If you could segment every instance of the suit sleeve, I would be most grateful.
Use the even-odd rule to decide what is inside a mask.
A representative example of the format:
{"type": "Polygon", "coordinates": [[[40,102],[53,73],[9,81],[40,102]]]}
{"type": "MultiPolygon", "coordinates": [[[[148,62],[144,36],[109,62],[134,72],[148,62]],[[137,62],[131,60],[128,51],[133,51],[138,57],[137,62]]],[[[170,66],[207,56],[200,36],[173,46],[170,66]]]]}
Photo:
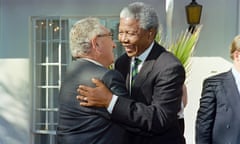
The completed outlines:
{"type": "Polygon", "coordinates": [[[109,71],[104,75],[102,80],[105,85],[109,88],[112,93],[118,96],[122,97],[126,97],[130,96],[128,94],[127,88],[126,90],[125,83],[123,77],[118,71],[111,70],[109,71]]]}
{"type": "Polygon", "coordinates": [[[200,105],[199,109],[197,113],[196,126],[196,144],[205,144],[212,143],[212,133],[214,122],[216,111],[216,100],[215,91],[216,83],[208,80],[205,80],[203,84],[202,93],[202,95],[200,99],[200,105]]]}
{"type": "Polygon", "coordinates": [[[163,66],[162,65],[167,63],[162,63],[158,64],[158,63],[154,66],[153,73],[154,77],[152,82],[147,82],[145,86],[144,83],[140,91],[147,89],[149,90],[145,92],[138,92],[143,94],[143,95],[150,98],[151,100],[150,104],[148,104],[129,99],[123,97],[119,97],[113,110],[111,117],[115,120],[132,127],[137,129],[132,129],[133,132],[138,133],[142,131],[150,134],[155,135],[161,134],[165,132],[177,122],[177,114],[180,108],[182,91],[182,86],[184,82],[185,78],[185,73],[184,69],[181,64],[177,63],[171,63],[166,66],[163,66]],[[162,68],[163,69],[159,70],[161,66],[162,68]]]}
{"type": "MultiPolygon", "coordinates": [[[[108,71],[103,78],[103,83],[110,89],[112,93],[118,96],[118,98],[123,98],[127,100],[130,97],[127,88],[126,90],[125,82],[121,74],[117,71],[108,71]]],[[[132,125],[126,125],[117,121],[116,122],[113,118],[113,121],[117,123],[119,125],[125,129],[129,131],[134,131],[140,133],[141,133],[141,135],[150,136],[152,135],[144,131],[142,131],[142,129],[135,127],[130,126],[132,125]]]]}

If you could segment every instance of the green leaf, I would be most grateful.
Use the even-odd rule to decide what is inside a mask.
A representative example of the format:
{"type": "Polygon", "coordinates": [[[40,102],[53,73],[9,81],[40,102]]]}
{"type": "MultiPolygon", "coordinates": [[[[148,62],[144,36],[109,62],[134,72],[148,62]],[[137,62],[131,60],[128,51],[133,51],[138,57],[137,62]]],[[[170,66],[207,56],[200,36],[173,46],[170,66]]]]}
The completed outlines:
{"type": "Polygon", "coordinates": [[[157,35],[155,40],[161,45],[162,45],[167,48],[167,50],[171,52],[180,60],[184,67],[184,69],[185,67],[187,78],[191,69],[191,58],[193,55],[195,47],[198,41],[202,25],[195,27],[195,29],[193,33],[191,33],[188,29],[184,32],[181,32],[179,36],[177,36],[176,40],[168,44],[165,42],[163,42],[162,34],[162,30],[160,29],[157,35]]]}

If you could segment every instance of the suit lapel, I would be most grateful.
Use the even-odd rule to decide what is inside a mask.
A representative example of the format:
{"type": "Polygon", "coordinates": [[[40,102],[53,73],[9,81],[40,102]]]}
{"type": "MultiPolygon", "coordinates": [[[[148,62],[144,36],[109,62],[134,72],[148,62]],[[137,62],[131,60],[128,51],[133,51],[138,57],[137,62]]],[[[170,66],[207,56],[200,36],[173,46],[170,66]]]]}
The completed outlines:
{"type": "Polygon", "coordinates": [[[126,79],[126,86],[129,91],[130,89],[130,73],[128,73],[126,79]]]}
{"type": "Polygon", "coordinates": [[[238,108],[236,109],[240,109],[240,105],[238,104],[240,100],[240,95],[238,91],[238,89],[236,85],[236,83],[231,71],[229,71],[226,76],[225,81],[223,81],[223,86],[226,93],[226,97],[227,99],[230,103],[230,105],[234,105],[233,106],[238,108]]]}
{"type": "Polygon", "coordinates": [[[149,73],[151,72],[155,61],[153,60],[149,61],[145,61],[140,71],[136,77],[135,82],[135,86],[138,87],[145,81],[148,76],[149,73]]]}
{"type": "Polygon", "coordinates": [[[159,56],[164,50],[165,52],[165,49],[157,44],[155,43],[151,51],[143,64],[143,65],[140,71],[136,77],[135,82],[134,88],[135,87],[141,88],[140,87],[147,78],[149,74],[152,70],[155,62],[159,56]]]}

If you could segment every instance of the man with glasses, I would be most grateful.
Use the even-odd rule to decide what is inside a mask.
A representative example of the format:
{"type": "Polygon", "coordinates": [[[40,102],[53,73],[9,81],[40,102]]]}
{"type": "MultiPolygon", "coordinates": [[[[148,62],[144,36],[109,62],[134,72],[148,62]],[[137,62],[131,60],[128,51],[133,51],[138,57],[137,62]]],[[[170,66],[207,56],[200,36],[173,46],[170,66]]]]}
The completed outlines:
{"type": "Polygon", "coordinates": [[[97,87],[93,88],[81,85],[78,90],[80,94],[77,98],[80,102],[80,105],[88,107],[93,106],[103,107],[107,108],[113,121],[121,123],[129,127],[128,129],[132,134],[130,144],[183,144],[184,140],[179,130],[177,113],[179,112],[181,105],[182,87],[185,80],[185,71],[180,61],[156,42],[154,40],[158,30],[159,23],[157,15],[153,8],[141,2],[135,2],[124,8],[120,13],[119,40],[127,52],[118,58],[115,64],[115,68],[124,76],[127,88],[130,93],[130,98],[122,97],[111,93],[98,79],[93,79],[93,81],[97,87]],[[85,99],[87,101],[80,101],[85,99]]]}
{"type": "Polygon", "coordinates": [[[84,18],[72,26],[70,33],[70,49],[72,55],[76,60],[71,63],[65,75],[65,79],[61,86],[59,97],[59,111],[57,133],[57,140],[58,144],[127,144],[125,135],[126,133],[117,123],[110,120],[109,114],[105,108],[87,107],[80,106],[76,98],[77,93],[76,89],[80,83],[85,85],[92,86],[91,78],[95,77],[103,81],[104,84],[115,94],[119,96],[128,96],[127,91],[125,87],[123,78],[119,72],[107,69],[107,67],[113,63],[114,57],[113,50],[116,46],[112,39],[112,35],[108,29],[101,25],[98,19],[94,18],[84,18]]]}

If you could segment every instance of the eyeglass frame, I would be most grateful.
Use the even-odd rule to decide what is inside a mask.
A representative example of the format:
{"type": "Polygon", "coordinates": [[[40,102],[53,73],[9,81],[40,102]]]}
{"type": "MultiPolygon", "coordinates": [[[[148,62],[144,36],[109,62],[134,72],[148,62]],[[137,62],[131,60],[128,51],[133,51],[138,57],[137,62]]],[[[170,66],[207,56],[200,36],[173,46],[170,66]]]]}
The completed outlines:
{"type": "Polygon", "coordinates": [[[107,36],[112,37],[113,40],[113,34],[112,33],[108,33],[106,34],[100,34],[96,36],[99,37],[109,37],[107,36]]]}

